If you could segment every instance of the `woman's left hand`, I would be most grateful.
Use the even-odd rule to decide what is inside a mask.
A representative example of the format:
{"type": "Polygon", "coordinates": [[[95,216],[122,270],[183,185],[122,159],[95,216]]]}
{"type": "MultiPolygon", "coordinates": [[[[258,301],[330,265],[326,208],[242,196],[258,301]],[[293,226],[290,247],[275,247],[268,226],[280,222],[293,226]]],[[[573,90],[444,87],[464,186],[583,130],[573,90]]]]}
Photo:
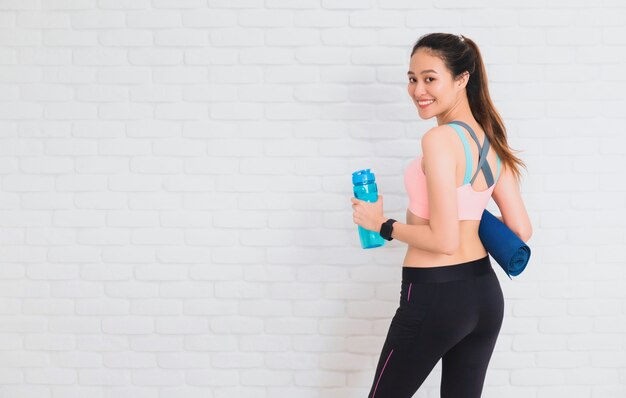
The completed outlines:
{"type": "Polygon", "coordinates": [[[352,207],[354,211],[353,216],[353,222],[367,230],[379,232],[381,226],[387,219],[383,214],[383,196],[379,194],[376,202],[368,202],[352,197],[351,199],[352,203],[352,207]]]}

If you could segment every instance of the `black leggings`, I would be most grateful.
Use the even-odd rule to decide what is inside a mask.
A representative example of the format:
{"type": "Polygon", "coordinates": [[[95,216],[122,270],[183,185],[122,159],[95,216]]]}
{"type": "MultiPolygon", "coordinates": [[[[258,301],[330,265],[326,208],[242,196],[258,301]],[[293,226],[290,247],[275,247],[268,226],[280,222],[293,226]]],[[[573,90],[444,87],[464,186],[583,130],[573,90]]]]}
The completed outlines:
{"type": "Polygon", "coordinates": [[[411,398],[442,357],[442,369],[440,393],[441,398],[480,398],[487,369],[502,323],[504,311],[504,299],[500,285],[487,255],[483,258],[459,264],[424,268],[402,267],[402,279],[399,306],[392,320],[384,343],[368,398],[411,398]]]}

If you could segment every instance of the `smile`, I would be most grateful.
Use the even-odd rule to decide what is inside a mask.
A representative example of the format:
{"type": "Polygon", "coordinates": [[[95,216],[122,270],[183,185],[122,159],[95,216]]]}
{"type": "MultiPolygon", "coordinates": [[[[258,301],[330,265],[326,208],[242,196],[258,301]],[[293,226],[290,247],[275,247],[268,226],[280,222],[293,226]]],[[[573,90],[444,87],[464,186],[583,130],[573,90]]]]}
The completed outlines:
{"type": "Polygon", "coordinates": [[[418,101],[419,106],[423,108],[424,108],[433,103],[435,101],[433,100],[429,100],[425,101],[418,101]]]}

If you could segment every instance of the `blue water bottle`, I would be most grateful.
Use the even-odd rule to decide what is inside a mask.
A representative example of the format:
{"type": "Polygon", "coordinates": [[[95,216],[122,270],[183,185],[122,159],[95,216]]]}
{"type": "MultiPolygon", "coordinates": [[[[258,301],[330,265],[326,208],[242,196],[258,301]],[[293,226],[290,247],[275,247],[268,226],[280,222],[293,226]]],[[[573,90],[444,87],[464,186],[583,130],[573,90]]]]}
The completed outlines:
{"type": "MultiPolygon", "coordinates": [[[[378,199],[378,190],[375,181],[375,175],[368,169],[364,169],[352,173],[352,177],[354,197],[360,200],[371,202],[376,202],[378,199]]],[[[385,239],[381,237],[379,231],[373,231],[367,230],[358,225],[358,230],[362,249],[367,249],[379,247],[384,245],[386,241],[385,239]]]]}

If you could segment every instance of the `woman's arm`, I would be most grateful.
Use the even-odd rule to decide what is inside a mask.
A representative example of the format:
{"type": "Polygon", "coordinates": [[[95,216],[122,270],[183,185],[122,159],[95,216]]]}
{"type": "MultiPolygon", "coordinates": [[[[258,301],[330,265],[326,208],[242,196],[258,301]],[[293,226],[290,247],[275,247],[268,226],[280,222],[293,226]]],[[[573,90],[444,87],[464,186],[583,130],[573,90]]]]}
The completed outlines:
{"type": "Polygon", "coordinates": [[[524,204],[520,190],[519,183],[514,177],[512,173],[507,166],[503,164],[501,174],[492,194],[492,197],[499,209],[503,217],[497,217],[520,238],[524,242],[528,241],[532,235],[532,227],[531,222],[524,204]]]}
{"type": "MultiPolygon", "coordinates": [[[[429,225],[412,225],[402,224],[394,227],[394,234],[398,230],[397,235],[399,240],[417,248],[435,253],[453,254],[460,246],[460,228],[458,220],[457,191],[455,184],[455,157],[450,145],[454,132],[449,130],[449,126],[437,126],[426,132],[422,138],[421,142],[426,180],[426,190],[429,207],[429,225]]],[[[397,236],[392,233],[392,237],[397,236]]]]}
{"type": "Polygon", "coordinates": [[[421,140],[424,166],[426,173],[426,182],[430,216],[428,224],[411,225],[397,222],[393,224],[392,238],[397,239],[419,249],[435,253],[452,255],[457,251],[460,245],[460,231],[457,214],[457,193],[455,185],[455,158],[450,143],[452,133],[447,126],[436,126],[425,133],[421,140]]]}
{"type": "Polygon", "coordinates": [[[393,224],[392,238],[396,239],[416,248],[434,253],[453,254],[457,249],[444,240],[435,235],[429,224],[420,224],[418,225],[404,224],[398,221],[393,224]]]}

